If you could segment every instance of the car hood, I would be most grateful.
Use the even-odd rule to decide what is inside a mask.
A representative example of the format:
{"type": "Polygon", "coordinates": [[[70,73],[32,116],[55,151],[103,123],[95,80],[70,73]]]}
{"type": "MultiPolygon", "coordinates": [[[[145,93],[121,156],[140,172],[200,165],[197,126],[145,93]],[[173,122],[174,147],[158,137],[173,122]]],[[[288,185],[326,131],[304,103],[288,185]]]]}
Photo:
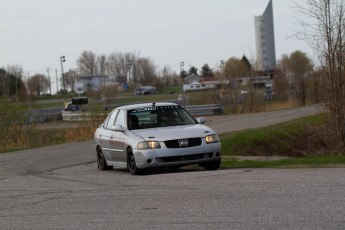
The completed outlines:
{"type": "Polygon", "coordinates": [[[199,137],[204,137],[210,134],[215,134],[215,131],[214,131],[210,128],[204,125],[198,124],[193,125],[173,126],[156,128],[146,129],[131,130],[132,132],[146,140],[155,140],[160,141],[178,139],[190,138],[199,137]]]}

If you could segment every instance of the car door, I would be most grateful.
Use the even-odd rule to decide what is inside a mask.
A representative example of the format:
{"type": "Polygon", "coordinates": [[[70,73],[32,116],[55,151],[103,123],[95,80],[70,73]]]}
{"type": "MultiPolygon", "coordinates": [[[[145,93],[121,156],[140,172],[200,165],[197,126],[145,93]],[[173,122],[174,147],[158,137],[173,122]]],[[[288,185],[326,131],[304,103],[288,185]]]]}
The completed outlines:
{"type": "Polygon", "coordinates": [[[99,140],[102,150],[104,155],[107,160],[112,160],[111,156],[110,145],[110,141],[112,133],[112,131],[115,121],[116,117],[118,113],[118,110],[114,110],[108,117],[103,126],[102,132],[100,133],[99,140]]]}
{"type": "Polygon", "coordinates": [[[120,162],[126,162],[125,152],[124,145],[124,139],[125,133],[124,135],[125,121],[125,111],[120,109],[115,120],[113,129],[112,130],[109,143],[110,145],[110,152],[111,158],[113,161],[120,162]],[[122,128],[122,130],[118,130],[118,126],[122,128]]]}

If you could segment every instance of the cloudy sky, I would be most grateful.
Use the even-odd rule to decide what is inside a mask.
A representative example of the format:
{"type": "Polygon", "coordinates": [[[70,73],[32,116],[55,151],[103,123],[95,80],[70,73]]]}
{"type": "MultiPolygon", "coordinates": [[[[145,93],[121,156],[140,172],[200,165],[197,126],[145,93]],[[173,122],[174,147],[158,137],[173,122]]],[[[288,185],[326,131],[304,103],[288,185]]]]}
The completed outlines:
{"type": "MultiPolygon", "coordinates": [[[[37,73],[46,73],[47,67],[52,71],[61,69],[59,56],[66,55],[64,70],[77,68],[76,61],[83,50],[91,50],[98,55],[103,54],[108,55],[113,52],[138,52],[140,56],[149,58],[160,68],[167,66],[174,70],[179,71],[179,63],[183,61],[186,69],[191,65],[200,69],[203,64],[207,63],[211,68],[215,68],[222,60],[245,55],[250,59],[255,56],[255,40],[254,17],[262,14],[270,0],[120,0],[1,0],[0,29],[0,67],[5,67],[10,64],[20,64],[29,75],[37,73]]],[[[277,60],[284,54],[288,54],[296,50],[300,50],[312,57],[312,53],[305,42],[292,38],[298,27],[295,13],[292,9],[292,0],[273,0],[276,48],[277,60]]]]}

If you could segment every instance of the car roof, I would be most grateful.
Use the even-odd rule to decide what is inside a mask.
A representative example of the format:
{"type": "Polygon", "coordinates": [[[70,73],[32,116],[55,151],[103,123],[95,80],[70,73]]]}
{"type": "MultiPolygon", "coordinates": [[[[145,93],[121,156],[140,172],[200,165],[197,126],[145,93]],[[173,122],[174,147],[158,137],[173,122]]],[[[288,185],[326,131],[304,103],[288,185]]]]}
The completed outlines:
{"type": "Polygon", "coordinates": [[[121,109],[130,110],[134,109],[150,107],[157,106],[177,106],[179,105],[175,103],[165,102],[153,102],[151,103],[146,103],[134,104],[121,106],[116,108],[117,109],[121,109]]]}

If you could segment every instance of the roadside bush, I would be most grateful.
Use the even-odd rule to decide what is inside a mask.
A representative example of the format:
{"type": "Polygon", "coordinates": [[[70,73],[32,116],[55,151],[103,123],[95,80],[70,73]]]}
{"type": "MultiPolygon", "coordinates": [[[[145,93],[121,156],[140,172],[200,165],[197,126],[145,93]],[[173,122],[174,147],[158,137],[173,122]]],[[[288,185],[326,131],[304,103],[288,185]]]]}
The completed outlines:
{"type": "Polygon", "coordinates": [[[28,108],[24,104],[18,103],[12,103],[7,100],[2,100],[0,104],[0,151],[3,151],[5,149],[18,149],[29,146],[27,133],[24,127],[28,127],[26,124],[29,118],[30,114],[27,112],[28,108]]]}
{"type": "Polygon", "coordinates": [[[58,128],[38,129],[36,124],[28,124],[30,114],[26,105],[18,103],[12,103],[6,100],[2,100],[0,106],[0,153],[29,148],[38,147],[76,141],[88,140],[92,139],[96,128],[102,123],[107,115],[107,113],[102,112],[98,109],[92,107],[90,114],[83,119],[86,121],[80,121],[76,127],[72,128],[58,128]]]}
{"type": "Polygon", "coordinates": [[[93,136],[95,131],[99,126],[99,125],[103,123],[108,114],[103,111],[101,112],[100,110],[94,109],[87,115],[82,119],[85,121],[79,121],[78,126],[75,128],[70,129],[66,130],[65,136],[66,140],[71,141],[80,141],[93,139],[93,136]]]}
{"type": "Polygon", "coordinates": [[[245,131],[228,134],[224,134],[220,135],[222,146],[222,151],[225,155],[250,156],[286,156],[290,157],[301,156],[329,155],[342,154],[341,150],[337,146],[335,135],[330,132],[324,114],[315,116],[299,119],[286,123],[265,128],[247,130],[245,131]]]}

